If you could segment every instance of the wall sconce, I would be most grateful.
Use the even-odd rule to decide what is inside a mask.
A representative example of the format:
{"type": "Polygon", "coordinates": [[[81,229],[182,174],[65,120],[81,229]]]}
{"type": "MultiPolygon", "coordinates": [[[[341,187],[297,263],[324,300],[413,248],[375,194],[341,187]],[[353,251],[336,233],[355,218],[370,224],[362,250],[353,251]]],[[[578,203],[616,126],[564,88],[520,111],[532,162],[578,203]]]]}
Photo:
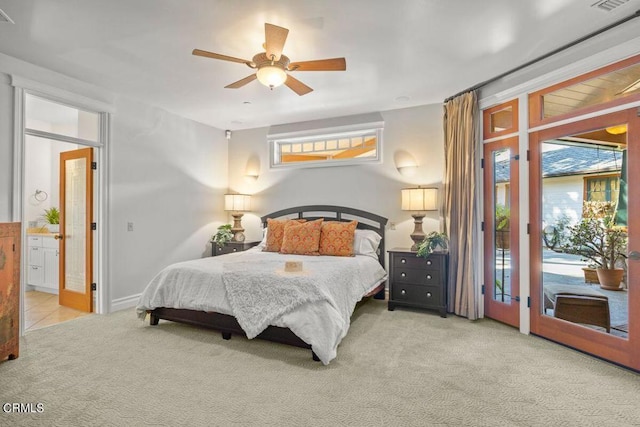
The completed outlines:
{"type": "Polygon", "coordinates": [[[244,178],[246,182],[251,183],[255,182],[258,180],[259,176],[257,173],[248,173],[244,175],[244,178]]]}
{"type": "Polygon", "coordinates": [[[408,177],[414,176],[416,174],[418,166],[416,165],[406,165],[408,166],[403,166],[397,167],[398,172],[403,176],[408,177]]]}
{"type": "Polygon", "coordinates": [[[433,211],[437,210],[437,200],[438,192],[437,188],[409,188],[401,190],[402,202],[401,209],[407,211],[415,211],[412,215],[414,219],[414,231],[410,236],[414,243],[411,248],[411,251],[417,251],[419,245],[425,238],[425,234],[422,227],[422,221],[425,215],[425,211],[433,211]]]}
{"type": "Polygon", "coordinates": [[[251,210],[251,196],[243,194],[225,194],[225,211],[230,211],[234,219],[234,223],[231,230],[234,235],[232,241],[243,242],[245,238],[244,233],[244,229],[241,224],[241,220],[243,213],[251,210]]]}

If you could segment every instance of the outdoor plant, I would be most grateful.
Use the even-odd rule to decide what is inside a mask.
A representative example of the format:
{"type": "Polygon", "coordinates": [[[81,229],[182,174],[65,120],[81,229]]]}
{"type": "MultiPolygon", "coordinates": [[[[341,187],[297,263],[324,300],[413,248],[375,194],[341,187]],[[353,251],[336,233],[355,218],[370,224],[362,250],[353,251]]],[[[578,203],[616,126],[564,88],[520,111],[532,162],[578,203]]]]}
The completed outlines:
{"type": "Polygon", "coordinates": [[[510,210],[507,206],[498,203],[495,207],[495,227],[497,231],[509,231],[509,226],[510,210]]]}
{"type": "Polygon", "coordinates": [[[547,248],[553,250],[565,247],[568,243],[568,227],[571,220],[567,215],[562,215],[554,224],[546,226],[543,231],[543,240],[547,248]]]}
{"type": "Polygon", "coordinates": [[[232,226],[231,224],[224,224],[219,226],[216,233],[213,235],[211,240],[219,246],[222,246],[232,240],[233,234],[231,230],[232,226]]]}
{"type": "Polygon", "coordinates": [[[612,202],[585,202],[583,206],[583,215],[581,221],[574,226],[568,226],[568,243],[562,248],[567,253],[580,255],[598,268],[607,269],[615,269],[618,262],[624,260],[627,243],[627,235],[626,228],[615,226],[614,221],[614,211],[612,202]]]}
{"type": "Polygon", "coordinates": [[[45,214],[44,213],[44,218],[47,223],[52,225],[59,224],[59,215],[60,213],[57,207],[52,207],[44,210],[45,214]]]}
{"type": "Polygon", "coordinates": [[[437,249],[444,251],[448,249],[448,244],[449,240],[447,235],[443,231],[442,233],[434,231],[428,234],[420,244],[417,251],[416,256],[426,258],[437,249]]]}
{"type": "Polygon", "coordinates": [[[510,216],[510,208],[502,204],[498,203],[495,207],[495,215],[496,247],[503,249],[509,249],[509,244],[510,236],[509,232],[510,216]]]}

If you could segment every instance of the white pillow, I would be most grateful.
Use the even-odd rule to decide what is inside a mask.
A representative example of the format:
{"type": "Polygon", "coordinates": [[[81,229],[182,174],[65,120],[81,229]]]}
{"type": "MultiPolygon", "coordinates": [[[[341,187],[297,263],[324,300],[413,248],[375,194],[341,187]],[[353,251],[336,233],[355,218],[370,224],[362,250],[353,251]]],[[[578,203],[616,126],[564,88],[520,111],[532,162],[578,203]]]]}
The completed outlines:
{"type": "Polygon", "coordinates": [[[355,255],[363,255],[370,256],[377,260],[378,258],[377,250],[382,238],[378,233],[372,230],[368,230],[356,229],[354,237],[354,251],[355,255]]]}

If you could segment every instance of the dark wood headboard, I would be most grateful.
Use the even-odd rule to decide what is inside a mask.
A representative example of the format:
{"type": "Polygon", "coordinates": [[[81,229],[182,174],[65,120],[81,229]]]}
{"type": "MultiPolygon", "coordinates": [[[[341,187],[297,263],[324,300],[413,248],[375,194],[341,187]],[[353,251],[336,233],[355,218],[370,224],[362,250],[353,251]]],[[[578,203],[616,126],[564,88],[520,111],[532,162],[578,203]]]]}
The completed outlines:
{"type": "Polygon", "coordinates": [[[378,250],[378,258],[381,265],[385,267],[385,227],[388,219],[372,213],[352,208],[346,207],[327,205],[309,205],[289,208],[274,212],[261,217],[262,226],[266,227],[268,218],[274,219],[281,218],[302,219],[313,220],[322,218],[329,221],[339,221],[346,222],[354,220],[358,221],[357,229],[363,229],[372,230],[378,233],[382,237],[378,250]]]}

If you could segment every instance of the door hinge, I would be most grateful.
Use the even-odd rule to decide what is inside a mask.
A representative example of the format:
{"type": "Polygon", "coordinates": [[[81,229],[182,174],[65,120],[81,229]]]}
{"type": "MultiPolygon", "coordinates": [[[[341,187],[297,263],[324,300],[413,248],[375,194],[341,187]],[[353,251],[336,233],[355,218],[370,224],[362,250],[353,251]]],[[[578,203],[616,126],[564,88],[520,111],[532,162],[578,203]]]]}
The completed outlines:
{"type": "Polygon", "coordinates": [[[527,223],[527,234],[530,234],[530,223],[527,223]]]}
{"type": "Polygon", "coordinates": [[[484,283],[481,287],[481,294],[484,295],[485,293],[485,287],[484,283]]]}
{"type": "Polygon", "coordinates": [[[526,160],[529,161],[530,161],[530,150],[527,150],[526,153],[526,160]]]}
{"type": "Polygon", "coordinates": [[[97,289],[97,285],[96,283],[92,283],[91,285],[91,289],[92,291],[96,291],[97,289]]]}
{"type": "Polygon", "coordinates": [[[91,165],[91,169],[93,170],[97,170],[97,162],[92,162],[91,165]]]}
{"type": "Polygon", "coordinates": [[[527,307],[530,308],[531,306],[531,298],[529,297],[527,297],[527,307]]]}
{"type": "Polygon", "coordinates": [[[12,251],[15,252],[15,242],[12,246],[12,251]]]}
{"type": "Polygon", "coordinates": [[[97,230],[97,223],[93,222],[91,224],[91,230],[95,230],[93,231],[97,230]]]}
{"type": "Polygon", "coordinates": [[[481,159],[481,167],[483,170],[484,166],[484,159],[481,159]]]}
{"type": "Polygon", "coordinates": [[[484,221],[482,222],[481,223],[481,231],[484,231],[485,225],[484,221]]]}

